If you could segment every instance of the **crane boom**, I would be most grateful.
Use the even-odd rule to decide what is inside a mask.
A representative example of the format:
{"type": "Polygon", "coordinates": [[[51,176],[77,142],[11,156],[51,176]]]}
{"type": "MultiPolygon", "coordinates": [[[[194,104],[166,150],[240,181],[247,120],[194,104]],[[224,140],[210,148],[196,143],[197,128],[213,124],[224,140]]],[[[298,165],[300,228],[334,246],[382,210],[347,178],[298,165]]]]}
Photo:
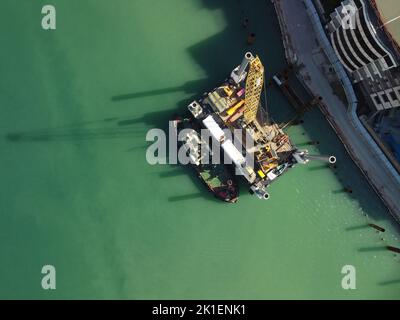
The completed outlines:
{"type": "Polygon", "coordinates": [[[249,63],[250,67],[248,73],[246,81],[245,98],[245,105],[244,118],[247,124],[254,121],[257,115],[259,105],[260,97],[263,88],[264,76],[264,68],[258,56],[257,56],[249,63]]]}

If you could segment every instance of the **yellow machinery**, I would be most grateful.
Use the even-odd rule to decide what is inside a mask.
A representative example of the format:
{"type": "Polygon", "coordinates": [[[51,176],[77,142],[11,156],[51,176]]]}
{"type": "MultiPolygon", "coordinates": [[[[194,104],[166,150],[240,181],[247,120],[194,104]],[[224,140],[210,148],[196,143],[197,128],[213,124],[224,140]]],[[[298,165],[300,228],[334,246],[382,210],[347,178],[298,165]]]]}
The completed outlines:
{"type": "Polygon", "coordinates": [[[227,115],[231,116],[232,115],[245,103],[245,100],[241,100],[229,109],[227,111],[227,115]]]}
{"type": "Polygon", "coordinates": [[[278,166],[278,162],[276,161],[274,161],[269,163],[267,162],[263,162],[262,165],[262,169],[264,172],[268,172],[273,169],[277,167],[278,166]]]}
{"type": "Polygon", "coordinates": [[[247,124],[251,122],[256,118],[259,105],[260,96],[263,88],[264,74],[264,68],[258,56],[249,62],[250,66],[247,77],[246,81],[245,98],[245,105],[244,118],[247,124]]]}
{"type": "Polygon", "coordinates": [[[231,97],[232,93],[233,95],[233,90],[228,86],[224,86],[223,89],[225,93],[227,96],[227,97],[231,97]]]}
{"type": "Polygon", "coordinates": [[[261,169],[257,171],[258,174],[262,179],[265,178],[265,174],[264,173],[261,169]]]}

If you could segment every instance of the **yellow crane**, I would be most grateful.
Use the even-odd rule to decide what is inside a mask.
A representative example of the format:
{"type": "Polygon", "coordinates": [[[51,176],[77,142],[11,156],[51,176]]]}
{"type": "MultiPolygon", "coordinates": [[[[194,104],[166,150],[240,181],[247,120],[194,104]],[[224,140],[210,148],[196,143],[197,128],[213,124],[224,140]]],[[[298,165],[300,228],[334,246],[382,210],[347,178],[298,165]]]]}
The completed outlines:
{"type": "Polygon", "coordinates": [[[254,121],[257,115],[259,105],[260,97],[263,88],[264,74],[264,68],[258,55],[249,62],[250,65],[246,81],[245,96],[245,105],[244,118],[246,123],[250,123],[254,121]]]}

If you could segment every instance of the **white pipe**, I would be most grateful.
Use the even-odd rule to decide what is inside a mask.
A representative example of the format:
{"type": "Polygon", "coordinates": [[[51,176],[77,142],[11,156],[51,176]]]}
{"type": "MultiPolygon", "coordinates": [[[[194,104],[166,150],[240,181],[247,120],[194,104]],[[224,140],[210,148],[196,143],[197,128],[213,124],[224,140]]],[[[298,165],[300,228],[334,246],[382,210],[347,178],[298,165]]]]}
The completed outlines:
{"type": "Polygon", "coordinates": [[[245,71],[245,70],[250,62],[254,59],[254,57],[251,52],[246,52],[246,53],[237,72],[238,77],[241,78],[245,71]]]}

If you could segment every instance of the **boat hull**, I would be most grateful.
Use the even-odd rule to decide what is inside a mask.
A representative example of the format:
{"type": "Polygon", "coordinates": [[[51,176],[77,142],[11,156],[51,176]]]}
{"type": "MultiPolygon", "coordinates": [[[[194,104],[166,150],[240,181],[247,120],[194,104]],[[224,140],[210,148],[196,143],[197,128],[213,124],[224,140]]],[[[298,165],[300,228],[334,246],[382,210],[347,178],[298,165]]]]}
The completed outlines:
{"type": "MultiPolygon", "coordinates": [[[[212,162],[212,155],[210,155],[209,163],[191,163],[190,165],[196,172],[197,176],[206,187],[210,193],[211,193],[219,200],[229,203],[237,203],[239,196],[239,188],[235,178],[230,167],[222,163],[214,164],[212,162]]],[[[179,118],[175,120],[178,132],[183,129],[194,129],[197,133],[201,130],[197,122],[193,119],[187,119],[179,118]]],[[[183,146],[184,142],[178,141],[179,148],[183,146]]]]}

